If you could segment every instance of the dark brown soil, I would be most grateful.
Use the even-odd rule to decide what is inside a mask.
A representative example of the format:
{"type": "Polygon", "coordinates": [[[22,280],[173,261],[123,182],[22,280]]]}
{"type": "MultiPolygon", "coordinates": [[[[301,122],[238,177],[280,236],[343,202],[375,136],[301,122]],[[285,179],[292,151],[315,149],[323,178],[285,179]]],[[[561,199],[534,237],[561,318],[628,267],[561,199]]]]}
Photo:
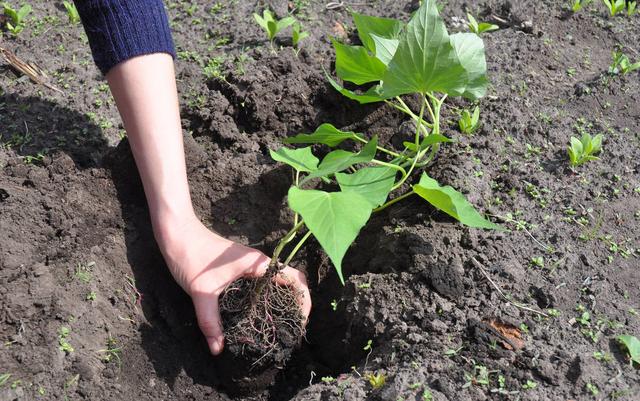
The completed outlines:
{"type": "MultiPolygon", "coordinates": [[[[558,1],[446,1],[442,12],[451,31],[466,29],[460,22],[467,10],[502,27],[484,36],[491,82],[490,94],[481,102],[483,129],[469,137],[457,131],[455,107],[468,106],[457,99],[447,105],[447,134],[459,142],[445,147],[429,171],[432,176],[463,191],[475,206],[493,216],[512,216],[519,224],[502,221],[511,231],[502,233],[467,229],[415,198],[377,214],[350,250],[343,265],[348,282],[344,287],[313,240],[294,264],[308,273],[314,306],[305,341],[269,389],[243,400],[427,400],[427,390],[435,400],[539,400],[640,399],[640,372],[629,366],[614,339],[619,333],[640,336],[640,229],[640,80],[638,72],[615,78],[606,74],[615,45],[620,44],[633,61],[640,59],[640,16],[609,18],[599,1],[573,16],[558,1]],[[567,143],[579,130],[606,134],[601,159],[571,171],[566,156],[567,143]],[[522,336],[522,345],[492,325],[493,320],[517,327],[522,336]],[[496,286],[511,300],[555,316],[546,318],[506,302],[496,286]],[[383,374],[387,382],[375,390],[367,377],[383,374]],[[589,322],[575,320],[589,311],[589,322]],[[542,256],[544,268],[531,263],[542,256]]],[[[34,15],[18,38],[2,37],[2,46],[43,67],[65,96],[37,86],[6,68],[0,69],[0,373],[0,400],[228,400],[220,364],[216,364],[197,328],[189,298],[174,284],[154,243],[142,190],[115,107],[92,61],[81,27],[68,24],[59,2],[34,2],[34,15]],[[75,349],[67,354],[60,348],[65,341],[75,349]],[[71,331],[61,338],[62,326],[71,331]]],[[[292,179],[289,170],[270,161],[267,149],[277,147],[285,136],[311,130],[324,121],[397,142],[403,120],[395,111],[376,105],[363,107],[340,97],[327,85],[322,68],[332,69],[330,36],[353,32],[347,11],[325,9],[325,1],[218,2],[167,2],[180,55],[177,65],[192,195],[199,215],[213,229],[230,238],[269,252],[289,227],[285,196],[292,179]],[[282,17],[290,4],[303,4],[300,17],[311,34],[298,57],[283,38],[283,49],[274,55],[250,15],[268,3],[282,17]],[[201,62],[224,56],[221,72],[226,80],[205,78],[201,62]]],[[[384,0],[353,8],[364,13],[407,18],[418,3],[384,0]]]]}

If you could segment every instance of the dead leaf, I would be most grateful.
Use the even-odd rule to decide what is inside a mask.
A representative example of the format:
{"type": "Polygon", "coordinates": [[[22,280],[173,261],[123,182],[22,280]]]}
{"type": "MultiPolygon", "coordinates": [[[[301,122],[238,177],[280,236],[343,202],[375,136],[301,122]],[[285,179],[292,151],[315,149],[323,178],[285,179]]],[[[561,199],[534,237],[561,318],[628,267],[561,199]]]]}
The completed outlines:
{"type": "Polygon", "coordinates": [[[502,322],[496,319],[485,319],[484,322],[494,329],[497,335],[501,338],[503,347],[509,350],[520,350],[525,346],[525,342],[522,337],[522,333],[520,329],[515,326],[508,323],[502,322]]]}
{"type": "Polygon", "coordinates": [[[347,37],[347,33],[345,28],[344,25],[337,21],[336,21],[332,29],[332,31],[335,37],[343,39],[347,37]]]}

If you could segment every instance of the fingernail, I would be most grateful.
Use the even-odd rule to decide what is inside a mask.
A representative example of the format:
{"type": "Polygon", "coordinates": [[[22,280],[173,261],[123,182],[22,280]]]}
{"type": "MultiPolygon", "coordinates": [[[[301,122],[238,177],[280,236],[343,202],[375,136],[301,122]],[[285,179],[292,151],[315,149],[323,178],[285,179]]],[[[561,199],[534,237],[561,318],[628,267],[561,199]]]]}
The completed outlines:
{"type": "Polygon", "coordinates": [[[210,340],[209,341],[209,346],[210,350],[213,355],[218,355],[222,352],[224,345],[224,339],[221,340],[217,339],[212,339],[210,340]]]}

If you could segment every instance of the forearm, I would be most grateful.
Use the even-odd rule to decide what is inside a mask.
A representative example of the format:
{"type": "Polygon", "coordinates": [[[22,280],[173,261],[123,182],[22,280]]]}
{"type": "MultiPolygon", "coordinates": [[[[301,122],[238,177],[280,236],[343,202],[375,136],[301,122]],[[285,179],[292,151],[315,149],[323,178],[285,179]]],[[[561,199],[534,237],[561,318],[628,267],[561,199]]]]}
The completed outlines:
{"type": "Polygon", "coordinates": [[[144,188],[155,233],[160,240],[167,236],[168,227],[174,227],[194,216],[189,191],[186,170],[176,85],[172,58],[166,54],[154,54],[133,58],[117,65],[106,76],[123,121],[144,188]]]}

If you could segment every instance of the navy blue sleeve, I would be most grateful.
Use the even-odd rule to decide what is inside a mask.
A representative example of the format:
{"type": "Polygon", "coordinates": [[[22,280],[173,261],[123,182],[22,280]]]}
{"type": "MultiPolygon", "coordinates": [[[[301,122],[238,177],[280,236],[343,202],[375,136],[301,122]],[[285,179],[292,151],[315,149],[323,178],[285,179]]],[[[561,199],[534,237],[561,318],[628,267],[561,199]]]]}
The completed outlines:
{"type": "Polygon", "coordinates": [[[156,53],[167,53],[175,57],[175,49],[165,9],[162,0],[74,0],[89,40],[95,63],[104,75],[114,66],[128,59],[142,55],[156,53]]]}

